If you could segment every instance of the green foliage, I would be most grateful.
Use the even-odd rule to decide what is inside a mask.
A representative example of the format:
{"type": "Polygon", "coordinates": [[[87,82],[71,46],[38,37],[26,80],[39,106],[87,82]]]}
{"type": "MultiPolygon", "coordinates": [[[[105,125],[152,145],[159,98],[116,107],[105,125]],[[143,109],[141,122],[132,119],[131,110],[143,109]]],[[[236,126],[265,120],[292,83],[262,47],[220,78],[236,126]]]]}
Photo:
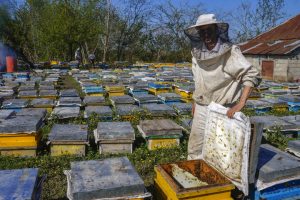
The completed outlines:
{"type": "Polygon", "coordinates": [[[282,134],[281,129],[283,129],[279,126],[275,127],[271,130],[267,130],[265,136],[266,140],[272,145],[279,148],[279,149],[284,150],[287,148],[287,143],[288,145],[289,138],[288,138],[282,134]]]}

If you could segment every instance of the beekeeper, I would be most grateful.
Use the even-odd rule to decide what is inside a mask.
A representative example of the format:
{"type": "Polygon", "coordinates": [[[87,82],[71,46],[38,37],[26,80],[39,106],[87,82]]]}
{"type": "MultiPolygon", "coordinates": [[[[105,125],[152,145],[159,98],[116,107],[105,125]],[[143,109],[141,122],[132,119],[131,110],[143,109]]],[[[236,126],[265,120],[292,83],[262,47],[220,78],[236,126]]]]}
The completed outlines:
{"type": "Polygon", "coordinates": [[[244,107],[248,97],[251,92],[252,88],[259,84],[258,72],[245,58],[242,54],[238,46],[234,45],[229,41],[228,32],[229,23],[218,22],[214,14],[204,14],[199,16],[195,25],[189,27],[184,31],[191,41],[192,51],[192,68],[195,85],[195,90],[193,94],[193,120],[191,132],[188,144],[188,160],[201,159],[202,149],[204,138],[204,129],[207,110],[207,105],[213,102],[217,103],[229,108],[227,114],[228,118],[232,118],[235,113],[240,111],[244,107]]]}

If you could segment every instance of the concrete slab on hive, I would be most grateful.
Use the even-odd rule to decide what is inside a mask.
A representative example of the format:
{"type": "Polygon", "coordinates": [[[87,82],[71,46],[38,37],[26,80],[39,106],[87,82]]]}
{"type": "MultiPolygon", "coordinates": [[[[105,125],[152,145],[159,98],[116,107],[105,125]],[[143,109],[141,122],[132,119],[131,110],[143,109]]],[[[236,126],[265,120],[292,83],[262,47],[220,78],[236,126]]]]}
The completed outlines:
{"type": "Polygon", "coordinates": [[[12,116],[16,114],[15,111],[11,110],[0,110],[0,120],[4,120],[7,119],[12,116]]]}
{"type": "Polygon", "coordinates": [[[176,113],[173,108],[165,104],[145,104],[141,106],[143,107],[141,108],[145,108],[148,111],[154,116],[172,115],[176,115],[176,113]]]}
{"type": "Polygon", "coordinates": [[[21,109],[21,111],[17,113],[16,112],[16,116],[30,116],[38,118],[42,120],[44,120],[44,118],[45,118],[47,114],[47,110],[43,108],[23,108],[25,109],[21,109]]]}
{"type": "Polygon", "coordinates": [[[30,105],[34,106],[32,107],[47,106],[54,106],[54,101],[53,99],[43,98],[39,98],[37,99],[33,99],[30,103],[30,105]]]}
{"type": "Polygon", "coordinates": [[[44,96],[57,96],[57,90],[40,90],[39,92],[39,96],[43,97],[44,96]]]}
{"type": "Polygon", "coordinates": [[[67,124],[55,124],[52,128],[49,134],[48,139],[50,142],[63,141],[70,141],[87,142],[88,137],[87,139],[88,134],[87,129],[88,129],[87,125],[83,125],[67,124]]]}
{"type": "Polygon", "coordinates": [[[28,103],[29,101],[25,99],[9,99],[5,100],[2,104],[2,108],[5,109],[19,108],[23,108],[28,106],[28,103]]]}
{"type": "Polygon", "coordinates": [[[135,102],[134,98],[128,95],[124,95],[122,96],[116,96],[110,97],[111,100],[113,104],[134,104],[135,102]]]}
{"type": "Polygon", "coordinates": [[[53,114],[58,116],[59,119],[74,118],[79,116],[80,112],[80,107],[56,107],[55,109],[54,107],[53,114]]]}
{"type": "Polygon", "coordinates": [[[139,126],[141,130],[145,133],[145,137],[158,136],[171,135],[178,136],[182,136],[182,128],[177,124],[171,120],[169,119],[158,119],[156,120],[144,120],[140,121],[139,126]]]}
{"type": "Polygon", "coordinates": [[[134,130],[132,126],[129,122],[99,122],[97,126],[97,132],[96,143],[97,141],[110,140],[133,140],[135,139],[135,135],[134,130]]]}
{"type": "Polygon", "coordinates": [[[105,104],[105,98],[102,96],[85,96],[84,100],[83,101],[84,104],[87,105],[103,104],[105,104]]]}
{"type": "Polygon", "coordinates": [[[60,96],[63,97],[79,97],[78,92],[74,89],[64,89],[66,90],[61,90],[60,92],[60,96]]]}
{"type": "Polygon", "coordinates": [[[28,200],[35,199],[35,193],[36,189],[35,187],[37,182],[38,174],[38,169],[36,168],[24,168],[26,169],[4,170],[0,170],[0,182],[1,180],[0,189],[0,199],[7,200],[11,199],[24,200],[28,200]]]}
{"type": "Polygon", "coordinates": [[[81,106],[82,101],[81,101],[80,97],[60,97],[57,103],[57,106],[63,106],[61,107],[68,106],[81,106]]]}
{"type": "Polygon", "coordinates": [[[117,105],[116,107],[116,111],[117,115],[122,116],[127,116],[133,114],[134,112],[138,112],[142,111],[142,109],[136,105],[117,105]]]}
{"type": "Polygon", "coordinates": [[[105,118],[107,117],[112,118],[113,113],[110,107],[108,106],[89,106],[85,107],[85,118],[91,117],[92,113],[94,113],[98,114],[100,118],[105,118]]]}
{"type": "Polygon", "coordinates": [[[120,158],[113,158],[102,160],[96,160],[76,162],[71,162],[71,192],[73,195],[74,199],[82,200],[102,198],[124,197],[133,195],[144,194],[145,187],[143,181],[138,174],[126,156],[120,158]]]}
{"type": "Polygon", "coordinates": [[[285,152],[281,151],[278,149],[272,146],[267,144],[262,144],[264,145],[261,145],[259,154],[258,165],[257,169],[259,174],[258,179],[264,182],[271,182],[291,177],[299,176],[300,174],[300,159],[285,152]]]}
{"type": "Polygon", "coordinates": [[[173,103],[172,106],[178,114],[187,115],[191,114],[192,108],[192,104],[190,103],[173,103]]]}
{"type": "Polygon", "coordinates": [[[43,123],[43,119],[41,117],[35,116],[14,116],[16,117],[12,117],[6,120],[1,121],[0,126],[0,134],[7,134],[28,133],[36,133],[43,123]]]}

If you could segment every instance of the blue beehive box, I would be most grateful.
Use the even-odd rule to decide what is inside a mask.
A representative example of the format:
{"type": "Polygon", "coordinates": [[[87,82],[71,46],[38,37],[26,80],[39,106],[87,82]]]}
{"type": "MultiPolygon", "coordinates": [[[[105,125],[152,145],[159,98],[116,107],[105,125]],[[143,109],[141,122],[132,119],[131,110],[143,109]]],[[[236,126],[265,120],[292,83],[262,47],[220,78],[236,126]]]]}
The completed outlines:
{"type": "Polygon", "coordinates": [[[0,170],[0,199],[7,200],[24,200],[39,199],[38,196],[38,188],[36,187],[38,182],[37,180],[38,178],[38,169],[36,168],[24,168],[26,169],[6,170],[0,170]]]}

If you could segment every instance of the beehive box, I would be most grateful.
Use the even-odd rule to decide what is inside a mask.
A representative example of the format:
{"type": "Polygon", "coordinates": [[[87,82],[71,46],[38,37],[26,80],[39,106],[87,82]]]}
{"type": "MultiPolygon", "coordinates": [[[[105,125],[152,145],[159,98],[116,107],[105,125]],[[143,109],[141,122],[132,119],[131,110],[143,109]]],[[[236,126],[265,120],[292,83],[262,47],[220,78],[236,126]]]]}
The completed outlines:
{"type": "Polygon", "coordinates": [[[79,98],[81,97],[60,97],[58,101],[57,102],[57,106],[64,107],[80,107],[82,103],[81,99],[79,98]]]}
{"type": "Polygon", "coordinates": [[[175,103],[173,104],[172,105],[172,106],[179,116],[180,115],[191,115],[192,109],[192,104],[190,103],[175,103]]]}
{"type": "Polygon", "coordinates": [[[246,105],[246,107],[252,109],[258,114],[264,113],[270,111],[272,108],[272,104],[266,101],[256,100],[247,100],[246,105]]]}
{"type": "Polygon", "coordinates": [[[113,113],[110,107],[108,106],[87,106],[85,109],[84,113],[84,117],[87,118],[89,118],[92,114],[93,113],[97,114],[98,116],[99,114],[99,118],[105,120],[112,120],[113,116],[113,113]]]}
{"type": "Polygon", "coordinates": [[[134,113],[141,112],[143,112],[143,109],[142,109],[136,105],[126,105],[122,104],[124,105],[117,105],[116,108],[116,115],[120,118],[124,119],[128,119],[132,118],[134,113]]]}
{"type": "Polygon", "coordinates": [[[162,200],[173,200],[188,199],[192,200],[194,199],[213,200],[218,199],[227,200],[232,200],[231,196],[231,192],[234,188],[233,184],[223,176],[207,164],[202,160],[193,160],[189,161],[178,162],[171,164],[162,164],[155,167],[155,173],[156,173],[154,181],[156,198],[162,200]]]}
{"type": "Polygon", "coordinates": [[[51,113],[53,109],[54,105],[54,101],[53,99],[45,98],[38,98],[40,99],[35,99],[30,102],[30,105],[35,108],[43,108],[47,109],[48,113],[51,113]]]}
{"type": "Polygon", "coordinates": [[[299,166],[300,159],[267,144],[263,144],[260,149],[257,170],[258,175],[258,179],[256,185],[256,197],[259,198],[265,197],[267,200],[291,198],[289,199],[299,199],[300,195],[299,185],[300,175],[300,164],[299,166]],[[287,183],[292,180],[296,180],[294,184],[287,183]],[[285,182],[287,184],[280,185],[285,182]],[[298,185],[297,187],[296,182],[298,185]]]}
{"type": "Polygon", "coordinates": [[[159,100],[157,96],[150,94],[138,94],[133,96],[136,101],[138,104],[139,105],[151,103],[157,103],[159,100]]]}
{"type": "Polygon", "coordinates": [[[146,104],[142,105],[142,108],[146,109],[151,115],[155,117],[170,116],[175,116],[176,114],[175,110],[171,107],[165,104],[146,104]]]}
{"type": "Polygon", "coordinates": [[[47,98],[54,99],[54,101],[57,97],[57,91],[55,90],[40,90],[39,93],[39,97],[43,98],[47,98]]]}
{"type": "Polygon", "coordinates": [[[63,119],[74,118],[79,117],[80,113],[80,107],[55,107],[52,113],[52,115],[56,115],[59,119],[63,119]]]}
{"type": "Polygon", "coordinates": [[[175,93],[162,93],[158,95],[158,98],[164,103],[168,104],[172,104],[177,102],[181,102],[181,96],[175,93]]]}
{"type": "Polygon", "coordinates": [[[33,99],[37,98],[37,91],[35,90],[27,90],[25,91],[20,91],[18,94],[18,98],[25,99],[33,99]]]}
{"type": "Polygon", "coordinates": [[[129,122],[99,122],[97,128],[97,129],[94,133],[95,138],[95,142],[99,144],[99,150],[100,154],[103,153],[132,153],[133,147],[133,143],[135,139],[135,135],[134,130],[132,126],[129,122]]]}
{"type": "Polygon", "coordinates": [[[69,199],[78,200],[103,199],[113,199],[117,200],[126,199],[130,200],[137,199],[144,199],[144,197],[150,197],[152,194],[147,193],[142,179],[140,177],[130,162],[125,156],[120,158],[111,158],[103,160],[95,160],[75,162],[71,162],[71,170],[65,172],[67,176],[68,188],[67,195],[69,199]]]}
{"type": "Polygon", "coordinates": [[[60,97],[79,97],[78,92],[74,89],[63,89],[65,90],[61,90],[60,93],[60,97]]]}
{"type": "Polygon", "coordinates": [[[128,95],[123,95],[125,96],[116,96],[110,97],[111,104],[114,106],[121,104],[134,104],[135,102],[134,98],[128,95]]]}
{"type": "Polygon", "coordinates": [[[85,125],[63,124],[55,124],[52,128],[49,134],[48,139],[48,144],[50,144],[51,154],[51,156],[69,155],[84,156],[85,156],[86,148],[87,143],[88,145],[88,139],[87,126],[85,125]]]}
{"type": "Polygon", "coordinates": [[[2,108],[5,109],[10,109],[16,111],[14,112],[18,112],[23,108],[24,108],[28,106],[29,101],[25,99],[9,99],[5,100],[2,104],[2,108]]]}
{"type": "Polygon", "coordinates": [[[0,187],[0,199],[7,200],[13,199],[32,200],[37,199],[38,196],[39,198],[39,193],[38,180],[38,169],[36,168],[23,168],[25,169],[5,170],[0,170],[0,178],[1,182],[0,187]]]}
{"type": "Polygon", "coordinates": [[[102,96],[96,97],[98,96],[85,96],[85,97],[83,101],[84,104],[88,106],[98,106],[105,105],[105,98],[102,96]]]}
{"type": "Polygon", "coordinates": [[[285,102],[276,98],[263,98],[259,100],[264,101],[271,104],[272,106],[272,110],[277,111],[287,111],[288,109],[288,104],[285,102]]]}
{"type": "Polygon", "coordinates": [[[54,85],[50,85],[53,83],[49,83],[46,85],[39,85],[39,90],[55,90],[55,89],[54,85]]]}
{"type": "Polygon", "coordinates": [[[177,146],[180,144],[180,139],[182,136],[182,128],[170,119],[161,119],[159,120],[142,120],[137,127],[139,131],[143,137],[147,142],[147,146],[149,150],[154,150],[160,148],[167,148],[177,146]]]}
{"type": "Polygon", "coordinates": [[[17,116],[1,121],[0,130],[0,154],[3,155],[27,156],[36,156],[36,150],[40,139],[40,135],[38,133],[38,129],[42,126],[43,122],[41,116],[34,116],[20,115],[22,116],[17,116]]]}

